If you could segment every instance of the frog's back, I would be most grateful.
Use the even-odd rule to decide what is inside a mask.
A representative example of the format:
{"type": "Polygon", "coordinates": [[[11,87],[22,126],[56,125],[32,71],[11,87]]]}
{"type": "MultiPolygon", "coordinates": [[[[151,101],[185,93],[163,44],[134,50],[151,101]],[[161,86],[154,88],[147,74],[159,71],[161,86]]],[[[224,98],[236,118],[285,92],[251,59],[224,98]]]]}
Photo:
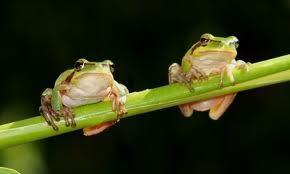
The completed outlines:
{"type": "Polygon", "coordinates": [[[73,73],[74,69],[71,69],[67,70],[60,74],[55,83],[55,87],[56,86],[60,84],[72,73],[73,73]]]}

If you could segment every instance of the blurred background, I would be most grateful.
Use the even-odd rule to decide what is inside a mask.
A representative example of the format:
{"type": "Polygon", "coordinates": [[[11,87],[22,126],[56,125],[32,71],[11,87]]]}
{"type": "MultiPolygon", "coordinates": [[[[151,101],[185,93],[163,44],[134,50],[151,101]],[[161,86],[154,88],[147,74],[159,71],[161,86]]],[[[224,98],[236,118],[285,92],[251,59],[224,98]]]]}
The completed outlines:
{"type": "MultiPolygon", "coordinates": [[[[2,3],[1,10],[0,49],[1,65],[0,71],[2,75],[1,86],[0,116],[1,124],[39,115],[38,108],[42,91],[47,87],[52,87],[59,74],[72,66],[77,58],[84,57],[92,61],[99,61],[110,58],[116,64],[115,79],[128,87],[131,92],[167,85],[167,69],[174,62],[180,62],[182,57],[192,44],[197,41],[202,33],[208,32],[218,36],[236,35],[239,39],[238,59],[255,62],[290,53],[290,0],[266,1],[262,0],[240,1],[223,0],[217,1],[204,0],[200,1],[185,0],[173,1],[152,0],[142,1],[125,0],[121,1],[62,1],[13,0],[2,3]]],[[[81,130],[0,151],[0,166],[11,167],[25,174],[96,173],[100,174],[119,173],[212,173],[216,174],[247,173],[290,173],[290,112],[289,108],[290,82],[247,91],[239,93],[231,107],[218,122],[210,120],[207,112],[196,112],[192,118],[183,118],[177,107],[165,109],[122,120],[119,124],[99,135],[90,137],[84,137],[81,130]]]]}

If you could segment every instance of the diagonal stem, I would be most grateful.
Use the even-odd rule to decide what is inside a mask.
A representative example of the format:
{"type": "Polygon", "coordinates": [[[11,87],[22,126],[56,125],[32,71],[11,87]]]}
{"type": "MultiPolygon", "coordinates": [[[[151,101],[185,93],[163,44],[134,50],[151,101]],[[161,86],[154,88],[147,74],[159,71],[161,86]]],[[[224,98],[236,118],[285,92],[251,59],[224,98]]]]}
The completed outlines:
{"type": "MultiPolygon", "coordinates": [[[[235,70],[234,73],[236,84],[232,85],[227,78],[225,79],[223,88],[219,87],[220,76],[212,76],[209,80],[201,82],[193,82],[192,86],[194,90],[190,91],[186,86],[179,84],[168,85],[152,89],[148,89],[143,91],[130,93],[126,105],[128,113],[122,117],[124,118],[143,113],[170,107],[194,101],[202,100],[217,96],[260,87],[288,81],[290,81],[290,55],[287,55],[260,62],[250,65],[250,72],[244,72],[241,70],[235,70]]],[[[40,116],[38,116],[23,120],[5,124],[0,126],[0,148],[4,148],[19,144],[25,143],[69,132],[108,121],[116,120],[116,114],[111,111],[111,102],[100,102],[100,103],[81,106],[73,109],[76,115],[75,119],[77,124],[76,128],[66,127],[63,119],[57,123],[59,131],[54,131],[51,127],[47,125],[44,119],[40,116]]]]}

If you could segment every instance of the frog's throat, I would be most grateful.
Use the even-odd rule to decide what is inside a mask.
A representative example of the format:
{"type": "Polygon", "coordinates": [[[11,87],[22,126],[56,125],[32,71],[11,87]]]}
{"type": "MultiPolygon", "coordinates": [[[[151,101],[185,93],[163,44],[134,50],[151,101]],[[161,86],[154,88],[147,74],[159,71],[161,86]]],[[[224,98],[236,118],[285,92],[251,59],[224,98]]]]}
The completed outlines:
{"type": "MultiPolygon", "coordinates": [[[[196,56],[197,57],[211,56],[214,57],[225,57],[230,60],[235,59],[236,55],[237,57],[237,52],[235,51],[229,51],[223,50],[225,51],[217,50],[208,50],[206,51],[200,51],[198,54],[200,55],[196,56]]],[[[195,56],[193,54],[193,57],[195,57],[195,56]]]]}

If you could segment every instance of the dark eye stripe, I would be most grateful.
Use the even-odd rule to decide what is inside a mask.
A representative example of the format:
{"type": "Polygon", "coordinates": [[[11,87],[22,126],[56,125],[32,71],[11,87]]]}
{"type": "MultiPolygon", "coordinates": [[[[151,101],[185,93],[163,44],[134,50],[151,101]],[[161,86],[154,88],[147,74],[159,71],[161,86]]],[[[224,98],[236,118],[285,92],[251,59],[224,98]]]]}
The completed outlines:
{"type": "Polygon", "coordinates": [[[199,47],[200,45],[201,47],[201,44],[199,40],[197,43],[196,43],[192,46],[190,55],[192,55],[195,49],[199,47]]]}
{"type": "Polygon", "coordinates": [[[106,63],[102,63],[103,68],[104,67],[108,67],[108,64],[106,63]]]}

